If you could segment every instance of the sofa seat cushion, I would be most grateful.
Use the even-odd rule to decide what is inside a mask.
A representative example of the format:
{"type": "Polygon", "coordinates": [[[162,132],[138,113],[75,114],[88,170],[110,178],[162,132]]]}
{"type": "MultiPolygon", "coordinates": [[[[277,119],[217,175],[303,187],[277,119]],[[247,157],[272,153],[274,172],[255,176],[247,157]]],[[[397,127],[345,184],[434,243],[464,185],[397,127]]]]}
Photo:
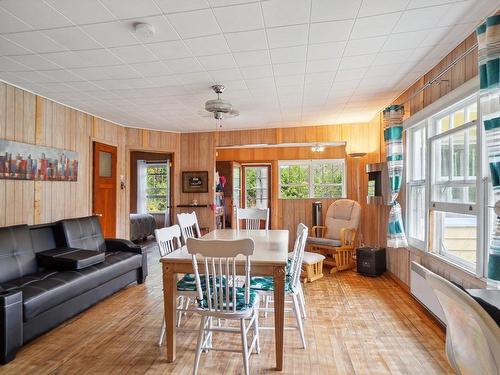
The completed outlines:
{"type": "Polygon", "coordinates": [[[138,254],[123,252],[106,252],[105,256],[105,260],[101,263],[80,270],[68,271],[47,271],[23,277],[9,282],[3,283],[0,286],[6,290],[17,289],[23,291],[23,309],[24,321],[27,321],[36,316],[66,301],[109,281],[130,271],[141,267],[142,261],[142,256],[138,254]]]}
{"type": "Polygon", "coordinates": [[[68,248],[58,248],[37,253],[37,260],[39,265],[47,269],[60,270],[79,270],[103,262],[105,258],[105,253],[87,250],[68,248]]]}
{"type": "Polygon", "coordinates": [[[307,244],[313,245],[328,246],[335,247],[339,247],[343,244],[338,240],[325,238],[315,237],[308,237],[307,240],[307,244]]]}

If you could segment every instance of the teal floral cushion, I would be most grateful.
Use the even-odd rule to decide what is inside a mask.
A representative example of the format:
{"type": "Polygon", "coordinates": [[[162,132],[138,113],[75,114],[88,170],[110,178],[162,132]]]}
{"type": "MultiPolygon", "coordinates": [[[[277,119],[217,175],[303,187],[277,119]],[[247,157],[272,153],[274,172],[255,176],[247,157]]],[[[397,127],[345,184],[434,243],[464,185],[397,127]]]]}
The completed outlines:
{"type": "MultiPolygon", "coordinates": [[[[272,291],[274,290],[274,286],[273,277],[269,276],[256,276],[258,277],[253,277],[252,276],[250,285],[251,289],[263,291],[272,291]]],[[[291,278],[288,274],[286,277],[285,284],[285,291],[288,292],[292,292],[291,278]]]]}
{"type": "MultiPolygon", "coordinates": [[[[177,282],[177,290],[180,291],[196,292],[196,286],[195,275],[193,274],[185,274],[182,278],[182,279],[177,282]]],[[[205,275],[200,275],[200,280],[202,288],[206,288],[206,280],[205,275]]],[[[226,285],[226,279],[224,278],[222,279],[223,285],[226,285]]]]}
{"type": "MultiPolygon", "coordinates": [[[[235,288],[236,292],[236,311],[242,311],[254,306],[257,295],[255,291],[251,289],[249,291],[249,302],[247,305],[245,302],[245,288],[241,287],[237,287],[239,288],[235,288]]],[[[201,300],[198,300],[199,307],[207,309],[208,307],[208,300],[205,290],[203,294],[205,299],[201,300]]],[[[229,288],[229,310],[232,310],[233,306],[233,288],[229,288]]],[[[223,288],[223,295],[224,307],[226,308],[225,304],[227,291],[223,288]]],[[[212,303],[214,303],[213,292],[212,294],[212,303]]]]}

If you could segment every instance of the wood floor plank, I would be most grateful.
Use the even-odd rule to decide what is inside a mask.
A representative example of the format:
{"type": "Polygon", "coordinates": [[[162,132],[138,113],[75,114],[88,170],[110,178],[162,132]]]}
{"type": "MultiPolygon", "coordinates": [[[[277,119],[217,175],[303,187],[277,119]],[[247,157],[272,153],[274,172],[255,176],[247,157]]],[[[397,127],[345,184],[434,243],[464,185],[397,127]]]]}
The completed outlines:
{"type": "MultiPolygon", "coordinates": [[[[308,350],[302,349],[298,331],[285,330],[285,353],[283,374],[337,374],[341,375],[362,374],[453,374],[444,354],[444,332],[427,314],[421,306],[388,276],[376,278],[362,277],[351,271],[328,275],[304,287],[308,317],[305,322],[308,350]]],[[[150,274],[145,285],[132,285],[33,341],[20,350],[14,361],[0,368],[0,374],[118,374],[192,374],[197,332],[178,332],[176,363],[166,363],[166,347],[157,347],[163,311],[161,270],[156,249],[152,245],[148,253],[150,274]]],[[[241,354],[211,352],[202,356],[199,374],[242,374],[241,354]]],[[[250,367],[253,374],[275,374],[274,335],[273,330],[261,330],[261,354],[251,356],[250,367]]],[[[214,345],[239,348],[240,342],[239,336],[214,337],[214,345]]],[[[190,314],[183,322],[183,327],[196,328],[200,318],[190,314]]],[[[274,320],[271,313],[267,318],[261,318],[260,326],[271,326],[274,320]]],[[[294,326],[294,318],[286,315],[285,326],[294,326]]]]}

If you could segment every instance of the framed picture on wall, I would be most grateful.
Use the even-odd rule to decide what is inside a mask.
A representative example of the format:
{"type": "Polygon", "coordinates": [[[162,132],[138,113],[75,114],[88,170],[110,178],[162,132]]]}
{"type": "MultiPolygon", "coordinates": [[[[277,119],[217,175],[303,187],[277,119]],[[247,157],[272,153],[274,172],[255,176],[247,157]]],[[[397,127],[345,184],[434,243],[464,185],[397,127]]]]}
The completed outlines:
{"type": "Polygon", "coordinates": [[[182,173],[182,189],[183,193],[208,193],[208,171],[186,171],[182,173]]]}

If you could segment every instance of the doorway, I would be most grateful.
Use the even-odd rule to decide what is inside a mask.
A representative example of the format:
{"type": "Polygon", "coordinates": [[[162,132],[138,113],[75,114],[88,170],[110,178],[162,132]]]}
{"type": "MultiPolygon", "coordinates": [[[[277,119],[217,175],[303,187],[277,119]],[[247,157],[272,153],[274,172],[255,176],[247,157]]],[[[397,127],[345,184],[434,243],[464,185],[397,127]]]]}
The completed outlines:
{"type": "Polygon", "coordinates": [[[99,216],[103,234],[105,238],[116,238],[116,219],[117,197],[117,148],[110,145],[94,142],[93,147],[93,214],[99,216]]]}
{"type": "Polygon", "coordinates": [[[271,165],[267,164],[242,164],[242,206],[246,208],[271,209],[271,165]]]}

